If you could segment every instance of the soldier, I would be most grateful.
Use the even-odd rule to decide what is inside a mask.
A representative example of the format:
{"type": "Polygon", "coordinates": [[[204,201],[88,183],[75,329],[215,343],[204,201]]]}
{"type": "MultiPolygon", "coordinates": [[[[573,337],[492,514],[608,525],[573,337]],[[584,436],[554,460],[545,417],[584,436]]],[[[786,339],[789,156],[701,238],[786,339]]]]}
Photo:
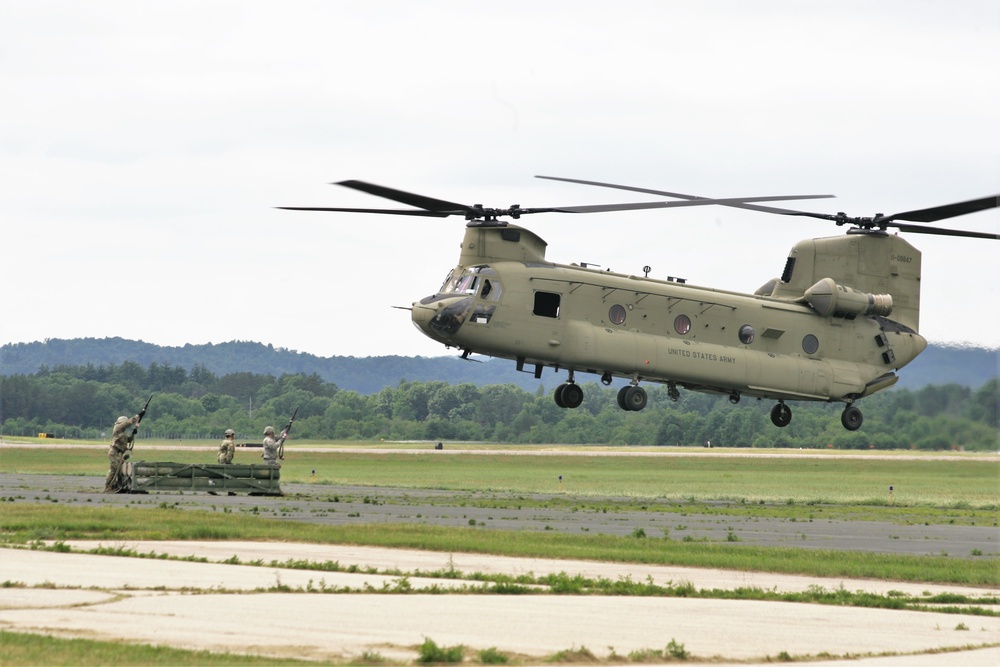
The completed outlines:
{"type": "Polygon", "coordinates": [[[279,460],[281,447],[287,437],[287,433],[283,431],[280,437],[275,438],[275,430],[273,426],[267,426],[264,431],[263,448],[262,458],[265,465],[281,466],[279,460]]]}
{"type": "Polygon", "coordinates": [[[230,464],[233,462],[235,450],[235,444],[234,440],[235,432],[231,429],[227,429],[224,434],[224,438],[219,446],[218,463],[223,464],[230,464]]]}
{"type": "Polygon", "coordinates": [[[104,493],[116,493],[119,489],[118,477],[129,448],[129,440],[128,427],[138,423],[141,419],[141,415],[137,414],[132,417],[120,416],[116,421],[113,428],[112,442],[108,452],[109,460],[109,471],[105,483],[104,493]]]}

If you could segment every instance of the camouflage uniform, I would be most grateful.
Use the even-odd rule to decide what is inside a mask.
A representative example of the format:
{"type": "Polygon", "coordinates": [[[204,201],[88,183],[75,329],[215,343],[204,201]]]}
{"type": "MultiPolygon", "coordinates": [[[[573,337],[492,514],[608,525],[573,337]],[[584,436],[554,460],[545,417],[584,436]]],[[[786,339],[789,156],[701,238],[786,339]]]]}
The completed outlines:
{"type": "Polygon", "coordinates": [[[233,462],[235,450],[235,445],[234,438],[235,434],[233,430],[227,429],[224,435],[225,436],[219,447],[219,451],[217,459],[219,464],[230,464],[233,462]]]}
{"type": "Polygon", "coordinates": [[[119,488],[119,483],[117,478],[123,464],[128,449],[129,427],[139,422],[140,418],[138,414],[130,418],[122,416],[117,419],[113,428],[112,442],[108,452],[109,460],[109,471],[105,481],[105,487],[104,492],[109,493],[117,492],[119,488]]]}
{"type": "Polygon", "coordinates": [[[264,432],[262,460],[265,465],[270,465],[280,467],[279,456],[280,445],[284,442],[284,438],[275,439],[275,431],[273,427],[267,426],[264,432]]]}

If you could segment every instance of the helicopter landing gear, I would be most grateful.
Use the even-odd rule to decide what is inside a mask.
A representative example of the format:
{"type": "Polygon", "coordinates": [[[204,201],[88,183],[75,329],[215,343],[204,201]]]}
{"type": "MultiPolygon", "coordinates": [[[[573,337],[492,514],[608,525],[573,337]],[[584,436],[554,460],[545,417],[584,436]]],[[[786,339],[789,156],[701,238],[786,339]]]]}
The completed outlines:
{"type": "Polygon", "coordinates": [[[620,388],[617,398],[618,404],[623,410],[630,411],[639,411],[646,407],[648,401],[648,397],[646,392],[643,388],[635,385],[620,388]]]}
{"type": "Polygon", "coordinates": [[[584,394],[581,388],[574,382],[567,382],[558,386],[554,393],[554,398],[557,405],[562,408],[576,409],[583,403],[584,394]]]}
{"type": "Polygon", "coordinates": [[[792,418],[792,413],[790,408],[781,401],[772,408],[770,415],[772,423],[776,426],[780,427],[784,427],[788,425],[792,418]]]}
{"type": "Polygon", "coordinates": [[[671,401],[676,402],[680,399],[680,393],[676,386],[673,382],[669,382],[667,386],[668,397],[669,397],[671,401]]]}
{"type": "Polygon", "coordinates": [[[850,431],[855,431],[862,425],[863,417],[861,410],[853,405],[848,405],[843,411],[841,419],[843,426],[850,431]]]}
{"type": "Polygon", "coordinates": [[[730,403],[735,405],[739,403],[741,399],[740,392],[734,391],[730,394],[729,399],[730,403]]]}

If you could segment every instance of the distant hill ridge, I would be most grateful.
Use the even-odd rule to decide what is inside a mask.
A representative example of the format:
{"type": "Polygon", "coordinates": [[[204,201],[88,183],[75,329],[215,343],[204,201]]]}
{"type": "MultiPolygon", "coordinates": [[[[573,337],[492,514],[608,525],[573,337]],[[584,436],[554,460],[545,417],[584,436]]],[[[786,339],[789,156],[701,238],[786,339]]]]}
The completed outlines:
{"type": "MultiPolygon", "coordinates": [[[[187,344],[179,348],[117,338],[49,339],[40,342],[7,344],[0,347],[0,376],[33,374],[42,367],[119,365],[129,360],[147,368],[152,363],[181,367],[189,371],[200,366],[219,376],[240,372],[279,376],[283,374],[315,374],[343,389],[365,394],[375,393],[388,386],[397,386],[400,381],[443,381],[452,384],[515,384],[533,393],[541,383],[549,390],[565,379],[565,374],[554,375],[548,368],[539,381],[531,373],[517,372],[513,361],[482,358],[483,363],[470,363],[455,356],[437,357],[411,357],[399,356],[357,357],[343,356],[323,357],[248,341],[233,341],[217,344],[187,344]]],[[[924,353],[900,372],[899,387],[915,389],[931,384],[937,385],[954,383],[977,389],[1000,374],[1000,350],[974,347],[930,345],[924,353]]],[[[598,377],[582,374],[581,381],[596,381],[598,377]]]]}

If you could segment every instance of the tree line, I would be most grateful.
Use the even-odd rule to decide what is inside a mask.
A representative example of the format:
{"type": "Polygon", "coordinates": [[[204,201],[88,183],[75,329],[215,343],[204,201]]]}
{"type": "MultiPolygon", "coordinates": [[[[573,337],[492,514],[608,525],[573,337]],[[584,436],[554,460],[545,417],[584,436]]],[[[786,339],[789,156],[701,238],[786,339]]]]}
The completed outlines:
{"type": "Polygon", "coordinates": [[[733,406],[726,397],[683,391],[681,401],[671,402],[663,385],[646,385],[650,405],[642,412],[623,412],[617,405],[615,389],[584,383],[585,400],[577,410],[560,409],[541,385],[532,393],[515,385],[404,381],[368,395],[342,389],[314,374],[284,374],[280,376],[246,372],[217,375],[200,366],[190,370],[166,364],[124,364],[44,367],[32,374],[0,377],[0,434],[35,435],[42,432],[65,438],[96,439],[108,437],[116,416],[135,413],[150,395],[154,395],[141,432],[148,437],[194,439],[219,438],[226,428],[235,429],[239,441],[258,441],[267,424],[280,428],[297,407],[294,437],[309,439],[471,441],[527,443],[756,447],[995,450],[999,448],[1000,381],[994,379],[976,390],[956,384],[928,385],[916,391],[893,389],[860,401],[866,419],[860,431],[846,432],[838,419],[843,404],[794,403],[792,424],[781,430],[770,423],[769,412],[773,402],[747,399],[733,406]]]}

